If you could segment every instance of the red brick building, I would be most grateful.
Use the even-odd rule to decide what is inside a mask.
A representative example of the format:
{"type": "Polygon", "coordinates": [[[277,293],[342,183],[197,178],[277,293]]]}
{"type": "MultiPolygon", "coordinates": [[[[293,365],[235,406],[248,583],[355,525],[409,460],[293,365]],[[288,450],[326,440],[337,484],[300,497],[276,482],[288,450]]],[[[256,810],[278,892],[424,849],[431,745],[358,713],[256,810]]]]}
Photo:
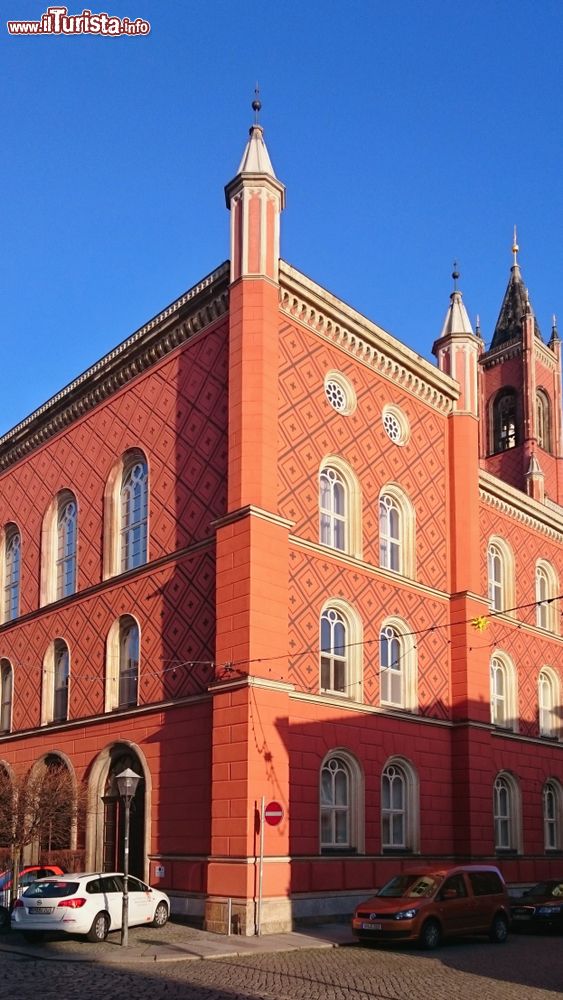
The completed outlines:
{"type": "MultiPolygon", "coordinates": [[[[563,569],[563,497],[561,423],[561,346],[555,327],[547,345],[540,335],[515,256],[509,283],[489,351],[471,327],[460,291],[453,290],[432,365],[279,258],[279,229],[286,191],[273,172],[260,125],[255,125],[226,196],[231,220],[231,258],[0,440],[0,763],[9,776],[58,760],[88,792],[85,830],[69,828],[68,843],[47,846],[73,851],[76,866],[97,869],[120,865],[123,832],[113,776],[129,765],[142,776],[133,812],[131,869],[170,891],[175,907],[224,932],[229,898],[235,926],[243,932],[277,930],[310,915],[343,913],[392,871],[432,860],[496,859],[511,883],[560,872],[563,856],[562,631],[559,599],[563,569]],[[263,798],[283,805],[283,821],[263,830],[263,867],[257,818],[263,798]]],[[[43,833],[27,852],[38,857],[47,849],[43,833]]]]}

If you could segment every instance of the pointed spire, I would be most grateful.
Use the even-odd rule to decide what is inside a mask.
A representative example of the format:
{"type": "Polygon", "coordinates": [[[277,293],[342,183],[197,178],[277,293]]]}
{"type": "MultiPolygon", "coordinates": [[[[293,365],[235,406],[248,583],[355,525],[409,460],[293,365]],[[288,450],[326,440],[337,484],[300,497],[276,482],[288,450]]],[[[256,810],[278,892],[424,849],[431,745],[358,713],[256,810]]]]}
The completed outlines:
{"type": "Polygon", "coordinates": [[[552,324],[551,335],[549,343],[549,346],[552,347],[561,340],[558,333],[556,315],[555,317],[555,313],[552,317],[552,324]]]}
{"type": "Polygon", "coordinates": [[[454,269],[452,273],[452,278],[454,282],[454,289],[450,295],[450,304],[447,311],[439,339],[455,334],[474,334],[468,314],[462,299],[462,294],[457,287],[457,283],[460,276],[458,269],[457,261],[454,261],[454,269]]]}
{"type": "Polygon", "coordinates": [[[252,173],[264,174],[276,179],[276,177],[264,139],[264,131],[258,120],[262,105],[259,95],[259,87],[256,83],[254,100],[251,105],[255,115],[255,120],[249,130],[249,137],[236,175],[252,173]]]}
{"type": "Polygon", "coordinates": [[[524,315],[533,315],[535,335],[541,339],[541,334],[529,298],[528,291],[523,281],[518,260],[519,246],[517,240],[517,231],[515,226],[512,248],[513,260],[509,281],[495,328],[490,348],[491,351],[510,341],[522,339],[522,329],[524,315]]]}

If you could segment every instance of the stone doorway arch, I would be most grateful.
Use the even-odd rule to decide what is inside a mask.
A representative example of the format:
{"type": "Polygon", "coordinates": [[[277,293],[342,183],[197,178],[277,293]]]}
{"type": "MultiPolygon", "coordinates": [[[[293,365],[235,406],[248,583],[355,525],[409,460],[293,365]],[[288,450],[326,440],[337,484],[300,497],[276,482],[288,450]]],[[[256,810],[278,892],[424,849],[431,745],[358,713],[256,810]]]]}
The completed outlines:
{"type": "Polygon", "coordinates": [[[87,870],[95,871],[123,870],[123,806],[119,797],[115,780],[116,775],[127,768],[131,768],[142,777],[131,807],[130,824],[130,848],[129,869],[130,873],[146,881],[148,877],[149,864],[151,800],[152,783],[145,757],[139,747],[123,740],[106,747],[94,761],[89,780],[89,786],[86,849],[87,870]]]}

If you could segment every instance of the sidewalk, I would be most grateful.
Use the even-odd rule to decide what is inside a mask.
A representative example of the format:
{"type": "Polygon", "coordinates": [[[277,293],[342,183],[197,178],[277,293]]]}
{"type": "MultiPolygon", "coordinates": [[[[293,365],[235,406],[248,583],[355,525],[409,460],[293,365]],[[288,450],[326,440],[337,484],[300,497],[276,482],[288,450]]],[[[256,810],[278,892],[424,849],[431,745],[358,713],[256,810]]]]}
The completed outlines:
{"type": "Polygon", "coordinates": [[[163,928],[157,929],[146,926],[132,928],[129,932],[129,945],[125,948],[120,947],[120,932],[112,932],[104,943],[93,944],[80,937],[54,937],[39,944],[28,944],[19,933],[13,932],[0,936],[0,953],[9,952],[49,961],[109,963],[130,964],[228,958],[256,953],[333,948],[352,944],[354,940],[349,926],[342,924],[329,924],[281,934],[265,935],[260,937],[222,936],[177,923],[172,920],[163,928]]]}

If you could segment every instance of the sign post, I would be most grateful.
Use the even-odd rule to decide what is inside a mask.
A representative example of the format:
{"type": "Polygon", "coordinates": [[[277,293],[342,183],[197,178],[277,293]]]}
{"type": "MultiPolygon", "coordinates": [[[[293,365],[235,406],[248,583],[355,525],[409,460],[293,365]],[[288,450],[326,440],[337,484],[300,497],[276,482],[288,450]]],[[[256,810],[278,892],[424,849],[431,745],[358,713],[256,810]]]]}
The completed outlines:
{"type": "Polygon", "coordinates": [[[272,800],[266,806],[264,797],[262,795],[260,805],[260,829],[259,852],[258,893],[256,933],[259,937],[261,934],[261,919],[263,884],[264,841],[264,827],[266,822],[271,826],[278,826],[284,815],[283,807],[279,802],[272,800]]]}

